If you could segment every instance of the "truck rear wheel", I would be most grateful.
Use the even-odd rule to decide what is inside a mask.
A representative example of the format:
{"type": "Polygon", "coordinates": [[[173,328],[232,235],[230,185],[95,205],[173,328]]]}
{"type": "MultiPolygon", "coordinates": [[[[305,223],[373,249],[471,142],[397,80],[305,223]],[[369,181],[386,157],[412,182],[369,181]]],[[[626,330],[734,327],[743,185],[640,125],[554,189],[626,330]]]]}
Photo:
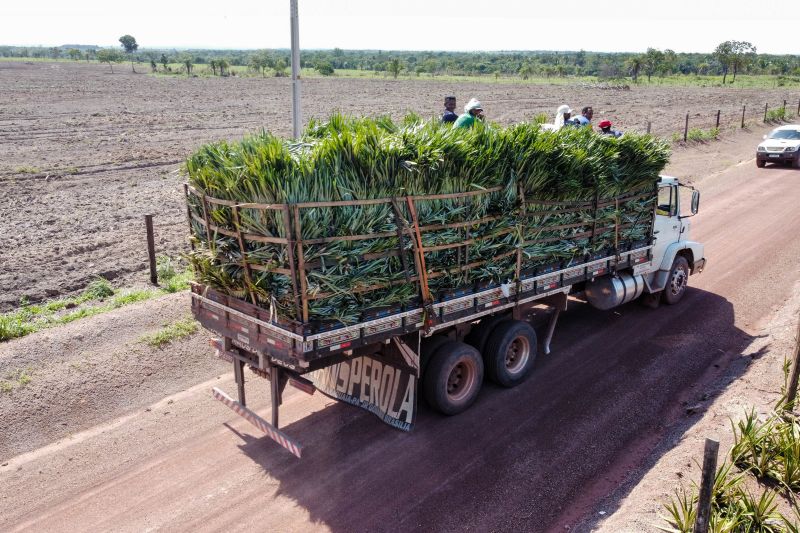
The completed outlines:
{"type": "Polygon", "coordinates": [[[455,341],[449,341],[440,346],[433,355],[423,376],[423,388],[427,402],[436,410],[445,415],[454,415],[462,412],[471,406],[477,398],[483,379],[484,367],[480,354],[475,348],[464,343],[455,341]]]}
{"type": "Polygon", "coordinates": [[[509,320],[508,315],[493,315],[484,318],[474,327],[466,337],[464,341],[478,350],[478,352],[483,353],[489,338],[492,333],[500,323],[509,320]]]}
{"type": "Polygon", "coordinates": [[[526,379],[532,368],[537,354],[537,339],[535,331],[529,323],[516,320],[500,323],[492,333],[487,343],[484,352],[484,364],[487,377],[492,381],[504,387],[514,387],[526,379]]]}
{"type": "Polygon", "coordinates": [[[663,292],[663,298],[666,303],[672,305],[678,303],[682,298],[686,291],[689,275],[689,264],[685,257],[681,256],[677,256],[674,261],[668,277],[667,284],[663,292]]]}

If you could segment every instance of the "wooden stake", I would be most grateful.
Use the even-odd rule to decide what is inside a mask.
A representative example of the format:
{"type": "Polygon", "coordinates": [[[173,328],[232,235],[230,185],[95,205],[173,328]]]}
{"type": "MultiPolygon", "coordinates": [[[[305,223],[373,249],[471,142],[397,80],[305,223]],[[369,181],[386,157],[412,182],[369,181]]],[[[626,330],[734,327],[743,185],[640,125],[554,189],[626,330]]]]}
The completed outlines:
{"type": "Polygon", "coordinates": [[[689,118],[689,114],[687,111],[685,122],[684,138],[683,139],[685,143],[688,139],[688,128],[689,118]]]}
{"type": "Polygon", "coordinates": [[[787,396],[785,407],[786,410],[793,410],[798,387],[798,382],[800,378],[800,321],[798,321],[797,336],[795,341],[795,345],[792,370],[788,387],[787,396]]]}
{"type": "Polygon", "coordinates": [[[746,105],[743,105],[742,115],[741,126],[742,129],[745,128],[745,115],[746,105]]]}
{"type": "Polygon", "coordinates": [[[710,439],[706,439],[705,444],[702,475],[696,518],[693,530],[693,533],[707,533],[709,528],[709,524],[712,501],[714,481],[716,476],[719,442],[710,439]]]}
{"type": "MultiPolygon", "coordinates": [[[[651,121],[648,121],[647,124],[647,134],[650,134],[651,132],[651,121]]],[[[799,104],[798,108],[800,111],[800,106],[800,104],[799,104]]],[[[800,113],[800,112],[799,110],[799,115],[800,113]]]]}
{"type": "Polygon", "coordinates": [[[720,118],[721,110],[719,110],[717,111],[716,120],[716,127],[718,130],[720,123],[720,118]]]}
{"type": "Polygon", "coordinates": [[[153,220],[153,214],[145,214],[145,220],[148,252],[150,271],[150,279],[152,284],[158,285],[158,281],[156,265],[156,261],[154,243],[153,220]]]}
{"type": "Polygon", "coordinates": [[[765,103],[764,116],[764,120],[762,120],[766,123],[767,121],[768,104],[768,102],[766,105],[765,103]]]}

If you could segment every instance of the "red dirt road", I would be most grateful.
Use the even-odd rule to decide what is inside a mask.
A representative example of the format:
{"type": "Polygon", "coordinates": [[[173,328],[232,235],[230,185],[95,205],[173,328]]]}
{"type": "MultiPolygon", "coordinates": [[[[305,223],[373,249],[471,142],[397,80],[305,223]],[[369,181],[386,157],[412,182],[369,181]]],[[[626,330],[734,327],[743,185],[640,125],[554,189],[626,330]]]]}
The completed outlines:
{"type": "MultiPolygon", "coordinates": [[[[200,385],[105,426],[16,458],[0,467],[0,530],[50,531],[163,529],[168,530],[392,531],[489,530],[564,531],[591,512],[595,504],[623,483],[636,483],[643,464],[672,424],[683,420],[686,402],[696,403],[749,344],[758,328],[787,296],[799,275],[796,260],[800,255],[800,211],[795,207],[800,171],[777,168],[757,170],[751,161],[702,180],[701,214],[693,220],[694,238],[706,243],[707,271],[690,280],[691,289],[678,306],[647,309],[635,304],[602,313],[576,301],[562,318],[550,356],[540,355],[532,378],[512,391],[486,385],[475,406],[460,416],[445,419],[423,407],[413,434],[392,430],[366,412],[294,391],[287,395],[281,414],[283,429],[303,442],[305,458],[298,461],[209,397],[212,384],[234,391],[229,377],[200,385]]],[[[251,383],[249,405],[265,416],[266,381],[251,383]]]]}

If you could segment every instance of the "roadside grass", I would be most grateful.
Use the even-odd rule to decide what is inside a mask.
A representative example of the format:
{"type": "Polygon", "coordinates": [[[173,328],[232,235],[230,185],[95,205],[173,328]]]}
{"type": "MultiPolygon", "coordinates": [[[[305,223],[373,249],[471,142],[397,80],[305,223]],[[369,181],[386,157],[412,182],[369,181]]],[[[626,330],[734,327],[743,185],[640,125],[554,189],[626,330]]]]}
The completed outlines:
{"type": "MultiPolygon", "coordinates": [[[[690,128],[687,133],[687,142],[695,143],[706,142],[718,139],[720,134],[720,128],[714,128],[704,129],[700,128],[690,128]]],[[[672,133],[671,139],[673,143],[678,143],[683,142],[683,134],[679,132],[672,133]]]]}
{"type": "MultiPolygon", "coordinates": [[[[518,74],[498,73],[459,75],[438,72],[434,74],[404,70],[399,74],[397,79],[408,80],[434,80],[448,82],[514,83],[536,85],[550,84],[557,85],[567,85],[608,83],[614,85],[626,84],[631,87],[670,86],[724,87],[735,88],[761,88],[800,87],[800,76],[763,74],[759,75],[739,74],[733,82],[730,75],[723,86],[721,75],[675,74],[667,76],[653,76],[649,82],[643,74],[635,84],[630,77],[610,79],[598,76],[531,76],[525,81],[518,74]]],[[[338,77],[343,78],[394,78],[388,71],[361,70],[355,69],[335,69],[333,76],[324,76],[312,68],[303,68],[300,75],[304,78],[338,77]]],[[[143,59],[136,63],[139,72],[157,76],[174,77],[187,77],[182,63],[173,62],[167,63],[170,71],[164,72],[162,63],[158,63],[158,72],[148,72],[151,68],[147,60],[143,59]]],[[[95,59],[88,61],[65,58],[1,57],[0,62],[101,64],[95,59]]],[[[234,73],[236,77],[275,77],[275,70],[269,70],[263,75],[244,65],[230,65],[227,70],[234,73]]],[[[195,62],[191,77],[220,77],[214,75],[209,65],[195,62]]],[[[284,75],[289,76],[288,66],[284,75]]]]}
{"type": "MultiPolygon", "coordinates": [[[[786,385],[784,393],[768,416],[761,418],[752,410],[741,420],[735,423],[731,421],[734,437],[734,443],[727,457],[717,471],[712,498],[712,510],[710,520],[710,531],[735,531],[772,532],[785,531],[800,532],[800,509],[798,498],[800,491],[800,418],[790,410],[785,409],[786,385]],[[791,508],[793,516],[787,516],[779,511],[778,496],[786,500],[791,508]],[[760,492],[755,494],[747,487],[753,485],[752,480],[757,482],[760,492]]],[[[696,518],[698,495],[697,483],[689,489],[678,488],[670,502],[663,504],[667,514],[662,516],[669,526],[657,526],[660,530],[674,532],[691,532],[696,518]]],[[[783,367],[787,380],[790,364],[788,360],[783,367]]]]}
{"type": "Polygon", "coordinates": [[[785,107],[782,107],[771,110],[768,110],[766,114],[766,118],[765,122],[772,123],[785,122],[790,120],[790,116],[785,107]]]}
{"type": "Polygon", "coordinates": [[[10,372],[4,376],[4,379],[0,380],[0,393],[11,393],[16,388],[24,387],[32,381],[32,374],[33,370],[31,366],[27,368],[10,372]]]}
{"type": "Polygon", "coordinates": [[[186,318],[165,326],[156,333],[140,337],[139,341],[152,347],[160,348],[174,341],[182,339],[191,335],[197,331],[198,327],[197,322],[191,318],[186,318]]]}
{"type": "Polygon", "coordinates": [[[24,174],[36,174],[40,172],[40,169],[36,167],[30,166],[21,166],[14,169],[15,173],[24,174]]]}
{"type": "Polygon", "coordinates": [[[38,304],[31,304],[23,299],[20,308],[11,312],[0,314],[0,342],[25,336],[43,329],[71,323],[77,320],[101,314],[121,307],[153,298],[160,295],[178,292],[188,288],[192,272],[181,268],[171,258],[164,256],[158,258],[158,271],[161,284],[160,288],[115,290],[107,280],[100,278],[93,280],[78,296],[61,298],[38,304]]]}

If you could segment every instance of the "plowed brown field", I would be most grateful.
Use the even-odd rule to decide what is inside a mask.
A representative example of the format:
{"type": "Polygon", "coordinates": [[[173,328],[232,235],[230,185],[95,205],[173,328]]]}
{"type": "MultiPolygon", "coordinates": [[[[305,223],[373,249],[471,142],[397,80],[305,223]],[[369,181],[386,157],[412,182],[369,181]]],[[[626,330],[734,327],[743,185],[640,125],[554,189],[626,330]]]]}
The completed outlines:
{"type": "MultiPolygon", "coordinates": [[[[35,301],[80,290],[97,274],[122,285],[145,279],[146,259],[143,214],[154,213],[158,252],[174,255],[184,248],[186,229],[182,204],[180,164],[195,147],[212,140],[237,138],[263,127],[280,135],[291,134],[291,81],[285,78],[181,78],[133,74],[125,64],[111,71],[97,64],[0,62],[0,218],[3,252],[0,274],[0,312],[14,307],[22,297],[35,301]]],[[[303,81],[304,117],[325,117],[333,110],[362,115],[390,114],[398,119],[409,110],[425,116],[437,114],[443,94],[454,93],[462,104],[472,95],[482,99],[489,119],[504,125],[530,119],[540,111],[551,115],[559,104],[594,105],[596,122],[609,117],[621,130],[642,129],[652,120],[654,133],[667,136],[683,128],[686,111],[690,111],[691,126],[713,127],[717,108],[722,110],[723,125],[732,127],[740,121],[743,101],[748,106],[748,121],[757,124],[765,102],[798,101],[792,91],[643,86],[626,91],[552,85],[441,82],[433,80],[345,79],[331,77],[303,81]]]]}

